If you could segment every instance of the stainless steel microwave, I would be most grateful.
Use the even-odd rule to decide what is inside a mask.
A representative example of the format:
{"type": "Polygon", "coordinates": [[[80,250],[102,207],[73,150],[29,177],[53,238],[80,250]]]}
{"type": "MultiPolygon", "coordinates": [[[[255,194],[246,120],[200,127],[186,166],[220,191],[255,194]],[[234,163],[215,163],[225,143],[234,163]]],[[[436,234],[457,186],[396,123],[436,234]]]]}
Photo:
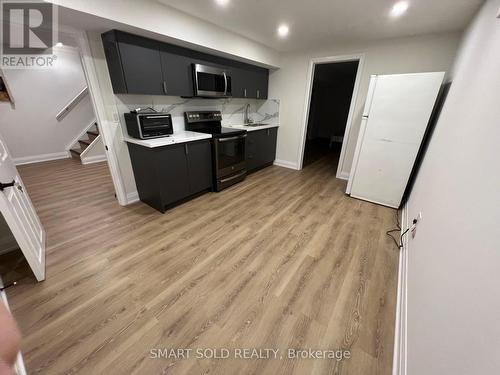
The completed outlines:
{"type": "Polygon", "coordinates": [[[147,139],[163,137],[173,134],[173,128],[171,115],[167,113],[143,113],[131,112],[124,114],[128,133],[130,137],[141,139],[147,139]]]}
{"type": "Polygon", "coordinates": [[[229,70],[198,64],[193,64],[194,90],[195,96],[202,97],[228,97],[232,96],[232,80],[231,73],[229,70]]]}

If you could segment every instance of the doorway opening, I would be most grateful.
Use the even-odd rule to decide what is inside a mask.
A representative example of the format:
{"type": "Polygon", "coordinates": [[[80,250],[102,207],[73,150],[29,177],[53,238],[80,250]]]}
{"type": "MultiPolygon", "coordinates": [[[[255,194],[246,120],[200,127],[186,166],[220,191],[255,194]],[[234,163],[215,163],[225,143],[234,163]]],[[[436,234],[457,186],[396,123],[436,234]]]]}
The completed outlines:
{"type": "Polygon", "coordinates": [[[319,160],[326,157],[330,159],[332,166],[337,168],[337,178],[348,179],[343,167],[345,155],[345,150],[348,140],[356,99],[362,65],[362,56],[348,56],[344,57],[336,57],[313,60],[311,63],[310,90],[305,118],[303,146],[301,160],[301,166],[305,168],[319,160]]]}
{"type": "Polygon", "coordinates": [[[0,260],[0,274],[5,282],[24,280],[32,283],[34,275],[39,282],[45,278],[45,255],[62,244],[79,237],[84,238],[94,226],[101,229],[108,215],[107,208],[113,209],[117,203],[101,132],[89,91],[81,54],[74,37],[61,33],[60,39],[65,42],[52,47],[58,62],[50,69],[3,70],[2,75],[3,81],[9,83],[9,88],[14,95],[9,95],[10,102],[0,102],[0,115],[5,122],[0,131],[0,174],[2,182],[13,181],[5,186],[0,201],[0,260]],[[16,265],[26,266],[25,269],[34,271],[19,276],[16,265]]]}

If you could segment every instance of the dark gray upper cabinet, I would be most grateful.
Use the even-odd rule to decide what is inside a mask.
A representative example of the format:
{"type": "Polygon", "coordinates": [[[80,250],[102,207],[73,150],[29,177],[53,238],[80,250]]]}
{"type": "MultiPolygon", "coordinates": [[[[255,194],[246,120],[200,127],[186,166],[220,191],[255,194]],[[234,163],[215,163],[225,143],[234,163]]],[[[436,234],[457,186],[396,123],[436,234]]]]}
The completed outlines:
{"type": "Polygon", "coordinates": [[[119,47],[116,38],[115,33],[112,31],[102,35],[103,46],[106,58],[108,68],[114,93],[119,94],[127,93],[127,88],[123,71],[122,66],[121,57],[119,47]]]}
{"type": "Polygon", "coordinates": [[[132,94],[140,94],[163,95],[163,82],[162,67],[160,61],[160,56],[159,45],[155,42],[144,38],[136,37],[132,35],[122,35],[119,39],[118,45],[121,57],[123,73],[127,89],[127,93],[132,94]]]}
{"type": "Polygon", "coordinates": [[[257,90],[256,95],[257,99],[267,99],[268,97],[268,89],[269,71],[266,69],[260,69],[256,74],[257,90]]]}
{"type": "Polygon", "coordinates": [[[232,69],[233,83],[233,97],[242,98],[267,99],[268,93],[268,69],[249,66],[243,68],[239,67],[232,69]]]}
{"type": "Polygon", "coordinates": [[[193,96],[193,82],[192,63],[192,59],[186,56],[174,53],[165,48],[161,48],[161,62],[163,75],[165,95],[182,96],[193,96]]]}
{"type": "Polygon", "coordinates": [[[159,95],[182,96],[189,97],[194,95],[192,64],[196,63],[225,68],[231,72],[232,82],[232,96],[238,98],[251,98],[266,99],[268,87],[268,70],[263,68],[196,51],[182,47],[156,41],[116,30],[102,34],[103,44],[113,89],[116,94],[136,94],[159,95]]]}
{"type": "Polygon", "coordinates": [[[232,96],[236,98],[252,98],[253,89],[252,88],[254,84],[251,76],[251,72],[248,71],[241,68],[233,68],[232,73],[233,89],[232,96]]]}
{"type": "Polygon", "coordinates": [[[277,134],[278,128],[272,128],[268,129],[257,130],[248,132],[246,142],[246,149],[247,169],[249,172],[257,170],[270,165],[274,162],[275,158],[276,150],[277,134]]]}

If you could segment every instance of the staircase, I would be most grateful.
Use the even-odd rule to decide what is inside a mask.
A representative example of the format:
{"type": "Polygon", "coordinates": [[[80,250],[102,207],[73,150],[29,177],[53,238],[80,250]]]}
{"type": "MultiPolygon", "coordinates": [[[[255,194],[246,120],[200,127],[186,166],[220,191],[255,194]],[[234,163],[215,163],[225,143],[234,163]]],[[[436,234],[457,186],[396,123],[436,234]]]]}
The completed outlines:
{"type": "Polygon", "coordinates": [[[94,123],[78,141],[75,145],[76,147],[69,150],[71,154],[72,158],[81,161],[82,153],[94,142],[99,138],[99,131],[97,127],[97,123],[94,123]]]}

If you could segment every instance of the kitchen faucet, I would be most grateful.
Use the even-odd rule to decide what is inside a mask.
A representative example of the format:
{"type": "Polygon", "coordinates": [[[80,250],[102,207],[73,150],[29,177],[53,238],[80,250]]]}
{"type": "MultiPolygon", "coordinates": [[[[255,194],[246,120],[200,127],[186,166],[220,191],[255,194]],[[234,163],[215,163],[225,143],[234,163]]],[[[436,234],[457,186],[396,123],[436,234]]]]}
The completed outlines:
{"type": "Polygon", "coordinates": [[[245,125],[254,123],[253,122],[253,120],[249,115],[250,103],[247,103],[246,108],[245,106],[244,119],[244,123],[245,125]]]}

